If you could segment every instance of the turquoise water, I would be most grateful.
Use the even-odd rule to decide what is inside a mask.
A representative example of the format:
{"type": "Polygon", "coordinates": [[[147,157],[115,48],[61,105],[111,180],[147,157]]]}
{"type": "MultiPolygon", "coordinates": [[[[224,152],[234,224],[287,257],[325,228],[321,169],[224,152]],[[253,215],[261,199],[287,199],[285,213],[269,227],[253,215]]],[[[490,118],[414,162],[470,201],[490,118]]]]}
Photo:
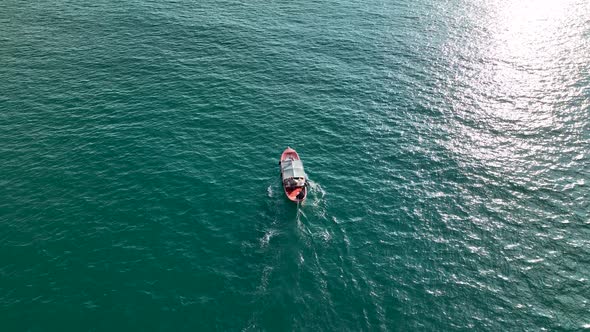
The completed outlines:
{"type": "Polygon", "coordinates": [[[0,313],[3,331],[310,331],[573,330],[590,328],[590,198],[588,193],[590,129],[590,5],[584,0],[315,1],[153,1],[123,0],[31,2],[5,0],[0,3],[0,313]],[[301,207],[288,202],[281,191],[277,161],[288,144],[300,153],[311,181],[310,197],[301,207]]]}

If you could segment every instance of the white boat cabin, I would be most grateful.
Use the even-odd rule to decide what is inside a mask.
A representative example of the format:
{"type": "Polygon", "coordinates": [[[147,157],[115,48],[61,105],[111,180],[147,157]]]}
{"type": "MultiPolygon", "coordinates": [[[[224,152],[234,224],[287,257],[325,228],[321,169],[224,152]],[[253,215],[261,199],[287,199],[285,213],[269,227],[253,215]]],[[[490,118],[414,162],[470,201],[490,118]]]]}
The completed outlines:
{"type": "Polygon", "coordinates": [[[305,175],[303,167],[301,160],[284,160],[281,164],[282,178],[283,182],[289,187],[301,187],[305,185],[305,175]]]}

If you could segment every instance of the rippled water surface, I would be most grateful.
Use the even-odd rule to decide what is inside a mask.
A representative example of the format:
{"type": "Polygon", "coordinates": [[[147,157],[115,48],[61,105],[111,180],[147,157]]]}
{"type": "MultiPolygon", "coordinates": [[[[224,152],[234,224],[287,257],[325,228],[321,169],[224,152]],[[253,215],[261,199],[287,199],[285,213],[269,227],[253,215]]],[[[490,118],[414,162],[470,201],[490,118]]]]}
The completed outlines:
{"type": "Polygon", "coordinates": [[[184,1],[80,1],[28,2],[5,0],[0,3],[0,319],[3,331],[171,331],[226,330],[244,331],[573,330],[590,328],[590,198],[590,3],[584,0],[312,1],[184,1]],[[288,144],[301,154],[311,182],[310,197],[301,207],[289,203],[281,191],[277,159],[288,144]]]}

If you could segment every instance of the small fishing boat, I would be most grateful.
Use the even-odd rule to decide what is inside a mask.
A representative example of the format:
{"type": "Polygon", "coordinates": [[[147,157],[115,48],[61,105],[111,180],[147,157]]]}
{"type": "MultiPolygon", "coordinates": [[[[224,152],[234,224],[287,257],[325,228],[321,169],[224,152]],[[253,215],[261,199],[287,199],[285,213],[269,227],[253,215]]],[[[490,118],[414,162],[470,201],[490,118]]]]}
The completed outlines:
{"type": "Polygon", "coordinates": [[[302,162],[299,156],[295,150],[289,147],[286,148],[282,154],[279,162],[282,182],[285,194],[292,202],[302,202],[307,197],[307,181],[302,162]]]}

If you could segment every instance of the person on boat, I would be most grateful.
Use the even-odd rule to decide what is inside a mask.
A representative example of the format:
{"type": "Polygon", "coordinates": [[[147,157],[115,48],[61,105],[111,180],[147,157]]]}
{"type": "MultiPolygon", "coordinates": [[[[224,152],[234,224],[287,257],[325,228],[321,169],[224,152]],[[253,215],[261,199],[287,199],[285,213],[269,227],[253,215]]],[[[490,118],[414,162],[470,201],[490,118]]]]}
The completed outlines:
{"type": "Polygon", "coordinates": [[[294,187],[301,187],[302,183],[300,178],[294,178],[294,187]]]}
{"type": "Polygon", "coordinates": [[[297,196],[296,197],[296,198],[301,200],[302,199],[304,198],[305,194],[305,190],[301,190],[297,196]]]}
{"type": "Polygon", "coordinates": [[[295,187],[304,187],[305,185],[305,179],[303,178],[296,178],[295,181],[295,187]]]}
{"type": "Polygon", "coordinates": [[[290,190],[295,188],[295,182],[293,178],[288,178],[290,179],[285,180],[285,187],[290,190]]]}
{"type": "Polygon", "coordinates": [[[305,179],[303,178],[290,178],[286,180],[286,187],[292,189],[303,187],[305,186],[305,179]]]}

